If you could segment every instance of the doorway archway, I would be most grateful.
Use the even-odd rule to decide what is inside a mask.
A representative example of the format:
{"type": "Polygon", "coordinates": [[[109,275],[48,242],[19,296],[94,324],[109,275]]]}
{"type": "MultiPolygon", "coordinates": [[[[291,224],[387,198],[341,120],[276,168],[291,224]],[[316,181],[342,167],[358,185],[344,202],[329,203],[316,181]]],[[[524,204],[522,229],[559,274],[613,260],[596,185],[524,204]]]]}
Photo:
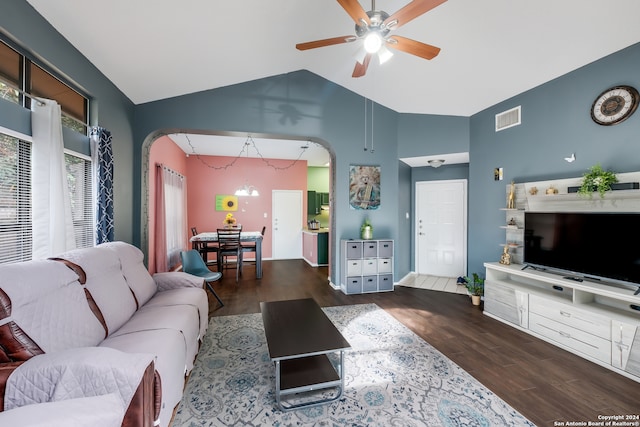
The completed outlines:
{"type": "MultiPolygon", "coordinates": [[[[178,134],[205,136],[211,137],[212,141],[228,138],[247,139],[248,133],[203,130],[163,129],[148,135],[142,146],[141,165],[141,234],[140,239],[143,252],[148,263],[154,252],[150,244],[152,238],[150,225],[153,213],[150,203],[151,196],[150,191],[150,173],[153,169],[150,164],[151,158],[151,149],[154,143],[159,139],[166,136],[178,134]]],[[[296,142],[301,144],[312,143],[321,147],[329,154],[329,178],[330,198],[334,201],[335,163],[335,153],[330,144],[324,140],[286,135],[262,134],[252,134],[251,137],[271,141],[275,144],[279,141],[296,142]]],[[[329,229],[331,240],[335,227],[335,219],[333,202],[329,207],[330,218],[329,229]]],[[[335,261],[335,256],[330,254],[330,267],[335,261]]]]}

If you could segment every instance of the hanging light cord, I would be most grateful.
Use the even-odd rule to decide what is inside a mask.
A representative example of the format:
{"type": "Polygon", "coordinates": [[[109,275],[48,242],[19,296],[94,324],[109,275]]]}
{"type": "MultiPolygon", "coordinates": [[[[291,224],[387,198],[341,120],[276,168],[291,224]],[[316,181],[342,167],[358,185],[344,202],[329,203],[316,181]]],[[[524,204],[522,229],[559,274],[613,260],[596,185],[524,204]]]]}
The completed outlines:
{"type": "Polygon", "coordinates": [[[369,151],[372,155],[374,152],[374,134],[373,130],[374,124],[374,105],[373,101],[370,101],[371,105],[371,110],[370,114],[371,118],[370,125],[370,129],[371,149],[369,150],[367,146],[367,130],[368,128],[367,123],[369,115],[368,114],[368,102],[367,98],[363,98],[365,103],[364,106],[364,152],[369,151]]]}
{"type": "Polygon", "coordinates": [[[209,163],[200,155],[196,151],[188,135],[184,134],[190,147],[192,152],[190,154],[194,155],[206,166],[215,170],[225,170],[234,165],[241,156],[246,152],[247,159],[249,155],[249,147],[253,147],[255,150],[259,158],[268,166],[276,170],[286,170],[294,166],[301,158],[308,148],[310,141],[305,146],[301,147],[301,151],[296,159],[286,166],[281,167],[273,164],[261,154],[256,145],[255,142],[249,134],[240,152],[232,161],[225,165],[221,166],[216,166],[209,163]]]}

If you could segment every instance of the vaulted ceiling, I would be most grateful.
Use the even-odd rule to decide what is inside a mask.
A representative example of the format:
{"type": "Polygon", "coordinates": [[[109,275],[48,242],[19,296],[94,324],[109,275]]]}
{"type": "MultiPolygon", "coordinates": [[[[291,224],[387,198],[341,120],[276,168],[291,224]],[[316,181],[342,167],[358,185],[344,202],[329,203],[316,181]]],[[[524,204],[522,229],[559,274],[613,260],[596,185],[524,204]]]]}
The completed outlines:
{"type": "MultiPolygon", "coordinates": [[[[373,60],[365,77],[351,78],[358,42],[301,51],[294,48],[297,43],[354,34],[354,22],[336,0],[179,0],[132,1],[128,0],[27,0],[32,6],[136,104],[220,87],[303,69],[308,70],[398,112],[469,116],[496,103],[640,41],[640,2],[636,0],[449,0],[396,30],[397,34],[442,48],[436,59],[428,60],[397,51],[391,60],[381,66],[373,60]]],[[[409,0],[378,0],[375,7],[391,14],[407,4],[409,0]]],[[[365,10],[371,10],[370,1],[360,1],[365,10]]]]}
{"type": "MultiPolygon", "coordinates": [[[[470,116],[490,106],[640,41],[640,0],[449,0],[395,30],[395,34],[442,48],[439,55],[430,61],[393,49],[394,55],[385,65],[372,60],[364,77],[351,77],[361,41],[302,51],[296,49],[296,43],[355,34],[354,21],[336,0],[153,0],[26,0],[135,104],[206,90],[305,69],[400,113],[470,116]]],[[[406,5],[410,0],[377,0],[375,8],[391,14],[406,5]]],[[[369,1],[359,1],[367,12],[373,6],[369,1]]]]}

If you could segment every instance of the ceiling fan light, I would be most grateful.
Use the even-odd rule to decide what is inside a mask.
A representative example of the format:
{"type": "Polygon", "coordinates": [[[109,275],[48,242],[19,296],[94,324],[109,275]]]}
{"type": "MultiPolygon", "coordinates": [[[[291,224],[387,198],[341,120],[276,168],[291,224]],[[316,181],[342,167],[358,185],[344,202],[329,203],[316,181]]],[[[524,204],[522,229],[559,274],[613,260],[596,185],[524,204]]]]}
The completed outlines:
{"type": "Polygon", "coordinates": [[[380,50],[378,52],[378,56],[379,62],[381,65],[387,62],[393,55],[393,53],[388,49],[384,46],[381,46],[380,50]]]}
{"type": "Polygon", "coordinates": [[[367,54],[366,50],[361,46],[360,46],[353,56],[356,61],[361,64],[364,63],[365,58],[367,54]]]}
{"type": "Polygon", "coordinates": [[[367,53],[377,53],[382,46],[382,39],[377,32],[371,32],[364,38],[364,47],[367,53]]]}

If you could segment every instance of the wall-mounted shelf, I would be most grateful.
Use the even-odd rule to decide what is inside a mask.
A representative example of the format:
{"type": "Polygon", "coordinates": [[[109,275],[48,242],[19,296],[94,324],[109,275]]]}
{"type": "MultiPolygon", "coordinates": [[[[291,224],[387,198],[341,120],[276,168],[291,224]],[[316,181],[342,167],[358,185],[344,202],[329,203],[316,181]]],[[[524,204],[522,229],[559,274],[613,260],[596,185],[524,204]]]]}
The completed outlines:
{"type": "MultiPolygon", "coordinates": [[[[531,182],[516,184],[516,203],[518,207],[528,211],[598,211],[602,212],[611,211],[622,211],[635,212],[640,211],[640,189],[608,191],[602,199],[597,191],[593,193],[591,198],[568,192],[570,187],[579,186],[582,178],[573,178],[531,182]],[[545,190],[551,186],[558,190],[557,194],[545,194],[545,190]],[[534,187],[538,190],[537,194],[531,194],[534,187]]],[[[620,183],[630,183],[640,181],[640,172],[617,173],[616,175],[620,183]]]]}

